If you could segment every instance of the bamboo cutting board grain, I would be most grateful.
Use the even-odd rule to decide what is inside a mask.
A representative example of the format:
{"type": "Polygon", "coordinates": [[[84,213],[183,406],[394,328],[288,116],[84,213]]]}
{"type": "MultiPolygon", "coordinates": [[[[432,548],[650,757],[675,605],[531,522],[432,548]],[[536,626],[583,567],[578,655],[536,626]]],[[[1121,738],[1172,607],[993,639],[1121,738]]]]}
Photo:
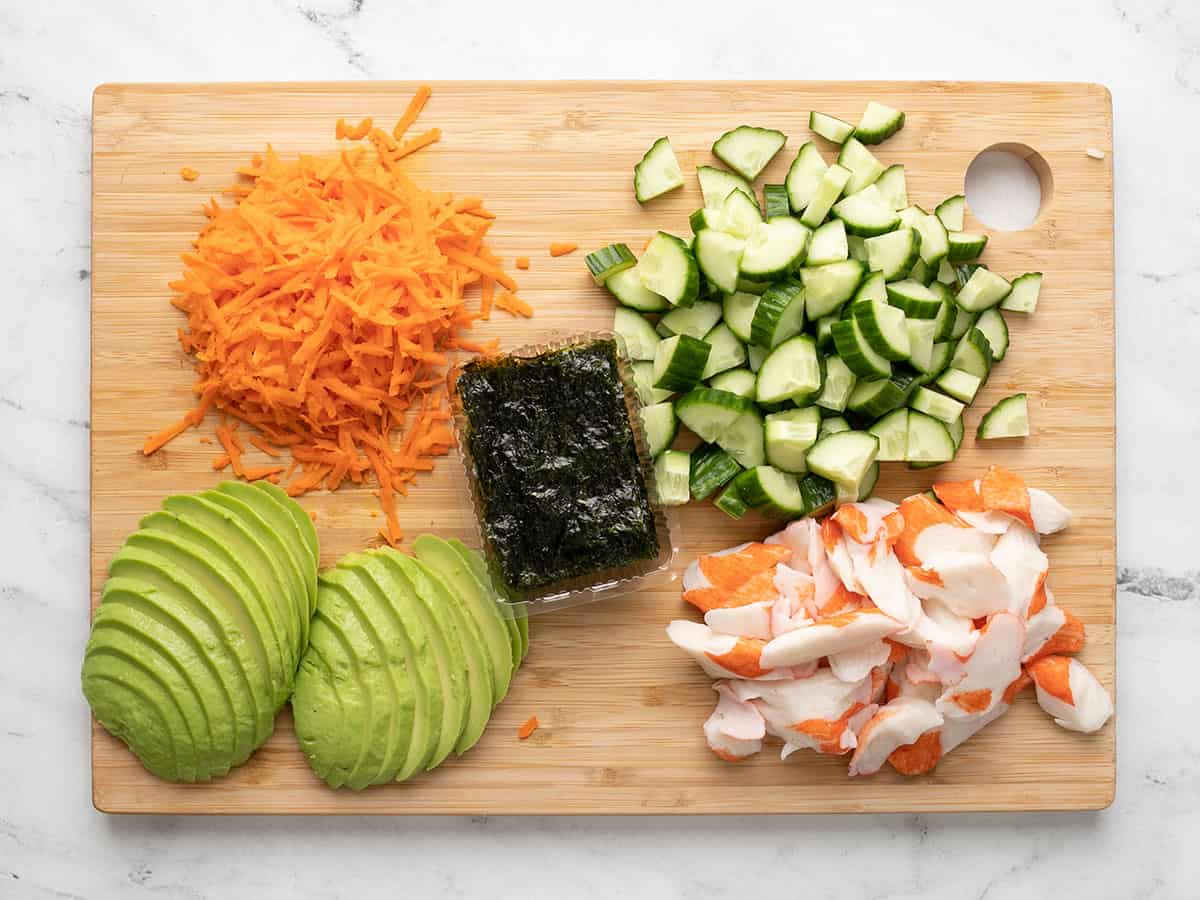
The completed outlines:
{"type": "MultiPolygon", "coordinates": [[[[610,325],[613,303],[586,275],[582,252],[619,239],[638,249],[657,227],[687,235],[687,212],[701,204],[693,168],[712,161],[708,147],[721,132],[742,122],[780,128],[790,140],[759,182],[781,182],[815,108],[852,121],[872,97],[907,111],[907,126],[876,150],[882,161],[906,163],[911,200],[926,208],[963,189],[965,169],[979,152],[998,143],[1032,149],[1046,189],[1038,221],[1024,232],[992,232],[985,260],[1007,276],[1038,269],[1047,275],[1035,317],[1009,316],[1013,346],[967,415],[967,438],[955,464],[921,474],[887,463],[877,493],[894,500],[926,486],[933,477],[966,477],[997,461],[1056,493],[1077,515],[1071,530],[1046,540],[1055,595],[1086,622],[1090,639],[1082,657],[1111,689],[1115,662],[1113,226],[1111,100],[1104,87],[1082,84],[681,82],[436,83],[421,126],[443,128],[443,141],[405,161],[411,175],[426,186],[484,197],[497,218],[491,239],[502,258],[531,257],[531,271],[515,274],[538,315],[528,323],[499,314],[477,332],[511,347],[546,337],[610,325]],[[639,209],[631,194],[631,167],[659,135],[670,134],[688,179],[686,188],[639,209]],[[980,415],[1000,397],[1019,390],[1029,393],[1033,436],[982,447],[972,437],[980,415]],[[581,252],[553,260],[546,251],[552,240],[577,241],[581,252]],[[1090,146],[1106,152],[1103,161],[1085,155],[1090,146]]],[[[780,763],[775,745],[739,766],[719,762],[706,748],[699,728],[715,702],[707,677],[663,635],[668,620],[688,615],[676,584],[663,577],[653,590],[533,620],[531,654],[480,744],[465,756],[411,782],[358,792],[328,790],[311,775],[284,712],[273,737],[245,766],[211,785],[170,786],[147,774],[121,743],[93,727],[94,804],[103,811],[153,813],[669,813],[1095,809],[1111,803],[1115,780],[1114,725],[1089,738],[1060,730],[1024,694],[1010,713],[952,754],[929,776],[908,781],[887,770],[870,779],[847,780],[844,759],[800,754],[780,763]],[[527,742],[516,739],[517,725],[536,713],[543,726],[527,742]]],[[[96,603],[109,558],[138,521],[168,494],[203,490],[222,480],[212,469],[211,421],[147,459],[138,450],[146,434],[176,420],[190,405],[191,366],[175,338],[183,318],[170,306],[167,286],[203,219],[199,205],[231,182],[234,170],[270,142],[281,154],[330,151],[336,118],[395,121],[417,84],[106,85],[94,98],[92,449],[92,603],[96,603]],[[202,174],[191,184],[178,175],[186,164],[202,174]]],[[[426,529],[475,541],[461,466],[450,456],[399,505],[400,522],[410,537],[426,529]]],[[[324,565],[375,540],[377,501],[366,488],[301,498],[317,515],[324,565]]],[[[678,570],[696,555],[765,536],[772,528],[760,518],[733,522],[705,504],[684,509],[678,570]]]]}

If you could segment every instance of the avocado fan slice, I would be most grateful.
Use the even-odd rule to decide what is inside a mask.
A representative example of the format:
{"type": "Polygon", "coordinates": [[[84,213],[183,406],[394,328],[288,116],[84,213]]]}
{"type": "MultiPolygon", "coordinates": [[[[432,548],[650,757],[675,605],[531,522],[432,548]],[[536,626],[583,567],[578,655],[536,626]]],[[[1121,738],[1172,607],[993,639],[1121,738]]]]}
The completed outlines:
{"type": "MultiPolygon", "coordinates": [[[[341,787],[358,756],[358,735],[347,726],[357,707],[358,683],[347,677],[351,665],[345,642],[330,626],[329,619],[322,613],[319,605],[311,624],[310,641],[297,672],[291,701],[297,739],[314,773],[332,788],[341,787]]],[[[322,601],[326,589],[318,582],[318,604],[322,601]]]]}
{"type": "Polygon", "coordinates": [[[491,598],[497,605],[497,609],[505,620],[514,649],[514,672],[520,665],[528,651],[528,617],[522,606],[510,604],[503,601],[495,587],[485,562],[480,554],[468,548],[461,541],[452,538],[446,542],[466,560],[469,567],[485,590],[485,595],[491,598]]]}
{"type": "Polygon", "coordinates": [[[293,519],[308,549],[312,575],[312,586],[310,616],[315,612],[316,594],[316,575],[319,569],[320,559],[319,541],[314,522],[308,513],[283,489],[264,479],[254,483],[254,487],[266,493],[278,502],[293,519]]]}

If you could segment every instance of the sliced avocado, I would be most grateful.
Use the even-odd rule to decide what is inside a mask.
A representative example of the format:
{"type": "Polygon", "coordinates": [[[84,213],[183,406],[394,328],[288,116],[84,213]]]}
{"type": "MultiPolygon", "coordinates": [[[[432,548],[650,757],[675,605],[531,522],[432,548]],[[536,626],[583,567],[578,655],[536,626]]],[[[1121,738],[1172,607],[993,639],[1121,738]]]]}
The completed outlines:
{"type": "Polygon", "coordinates": [[[196,628],[207,627],[208,633],[202,641],[229,691],[235,709],[234,726],[239,739],[234,765],[239,764],[271,734],[275,712],[272,708],[269,674],[260,668],[256,655],[226,605],[212,595],[169,557],[145,548],[126,544],[115,555],[109,566],[110,578],[129,577],[155,590],[155,598],[161,608],[180,619],[186,617],[197,623],[196,628]]]}
{"type": "Polygon", "coordinates": [[[398,565],[418,600],[440,673],[443,697],[443,715],[438,743],[424,769],[430,770],[441,764],[459,742],[469,714],[467,664],[463,644],[468,636],[460,634],[445,585],[434,584],[439,578],[420,562],[389,548],[381,548],[374,553],[390,564],[398,565]]]}
{"type": "Polygon", "coordinates": [[[312,621],[309,644],[298,669],[292,701],[296,736],[315,774],[333,788],[342,786],[359,758],[363,731],[356,727],[362,709],[362,685],[355,676],[354,650],[326,612],[336,601],[331,596],[332,591],[319,580],[318,587],[318,610],[312,621]]]}
{"type": "Polygon", "coordinates": [[[307,543],[289,512],[271,496],[249,484],[233,481],[228,481],[218,485],[216,491],[205,492],[201,495],[223,504],[228,502],[229,498],[235,498],[256,514],[284,547],[284,560],[290,563],[299,585],[298,613],[301,617],[301,652],[307,644],[311,615],[316,603],[316,587],[317,565],[312,559],[307,543]]]}
{"type": "Polygon", "coordinates": [[[265,595],[275,604],[280,622],[286,628],[288,645],[294,658],[299,658],[303,651],[301,640],[301,612],[278,547],[278,540],[261,530],[261,521],[246,520],[236,515],[226,507],[212,502],[202,496],[176,495],[167,498],[162,505],[165,509],[229,547],[234,548],[265,595]]]}
{"type": "Polygon", "coordinates": [[[188,547],[193,554],[206,556],[220,566],[245,603],[247,614],[254,622],[259,638],[264,644],[270,660],[271,680],[275,687],[274,702],[280,706],[290,693],[293,672],[298,661],[292,658],[292,651],[278,608],[262,594],[261,583],[246,566],[253,549],[242,546],[228,547],[213,536],[171,512],[158,511],[142,518],[139,531],[154,535],[160,535],[188,547]]]}
{"type": "Polygon", "coordinates": [[[314,574],[313,611],[315,611],[315,574],[319,568],[320,562],[319,542],[313,519],[286,491],[277,485],[265,480],[253,483],[256,488],[265,492],[277,501],[293,518],[308,548],[314,574]]]}
{"type": "Polygon", "coordinates": [[[502,600],[500,592],[496,590],[486,563],[481,554],[455,539],[446,541],[466,560],[472,571],[483,586],[487,595],[493,599],[502,617],[511,618],[516,629],[519,642],[519,650],[515,665],[517,668],[528,653],[529,641],[528,617],[522,605],[508,604],[502,600]]]}
{"type": "Polygon", "coordinates": [[[521,659],[522,663],[529,653],[530,639],[529,622],[528,615],[522,610],[517,613],[516,618],[522,641],[521,659]]]}
{"type": "Polygon", "coordinates": [[[451,593],[459,597],[475,619],[491,659],[494,681],[493,703],[498,704],[507,693],[513,672],[511,639],[501,617],[467,562],[452,546],[442,539],[427,534],[417,537],[413,543],[414,555],[442,578],[450,589],[451,593]]]}

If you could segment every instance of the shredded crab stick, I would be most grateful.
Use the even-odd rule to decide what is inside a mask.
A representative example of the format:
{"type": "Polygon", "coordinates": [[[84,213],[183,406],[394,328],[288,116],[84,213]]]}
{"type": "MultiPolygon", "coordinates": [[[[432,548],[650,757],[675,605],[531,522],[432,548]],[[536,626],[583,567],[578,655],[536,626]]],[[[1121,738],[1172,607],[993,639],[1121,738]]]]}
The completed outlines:
{"type": "Polygon", "coordinates": [[[833,755],[852,752],[850,775],[871,775],[887,762],[900,774],[917,775],[931,771],[942,758],[1008,710],[1022,690],[1035,683],[1040,704],[1064,728],[1092,732],[1112,716],[1111,699],[1087,668],[1063,655],[1081,650],[1086,636],[1081,622],[1057,604],[1046,583],[1050,564],[1038,535],[1055,531],[1070,521],[1070,512],[1048,493],[1029,488],[1015,474],[994,466],[979,480],[937,483],[934,497],[921,493],[896,504],[876,499],[843,505],[822,521],[799,519],[767,539],[700,557],[684,572],[684,599],[704,614],[705,623],[681,620],[670,623],[667,635],[717,681],[718,706],[703,728],[709,747],[722,759],[739,760],[761,749],[765,735],[783,741],[782,757],[804,748],[833,755]]]}
{"type": "Polygon", "coordinates": [[[224,452],[239,475],[281,478],[290,495],[374,479],[387,523],[382,535],[393,545],[401,539],[393,499],[454,446],[446,394],[450,351],[487,352],[492,346],[467,340],[464,333],[490,311],[469,309],[465,294],[479,285],[482,302],[528,316],[530,307],[512,295],[518,288],[485,243],[493,218],[479,199],[423,190],[403,172],[402,158],[439,138],[437,128],[400,143],[430,94],[421,88],[391,136],[366,119],[353,126],[339,120],[335,137],[370,142],[331,153],[285,160],[271,148],[238,173],[247,180],[231,188],[237,204],[224,208],[214,200],[204,208],[209,219],[184,258],[184,274],[171,284],[174,305],[188,316],[180,344],[195,357],[197,405],[179,421],[146,439],[142,452],[151,455],[214,409],[253,427],[269,445],[289,451],[292,464],[282,472],[242,466],[235,452],[224,452]],[[507,292],[492,301],[495,284],[507,292]]]}

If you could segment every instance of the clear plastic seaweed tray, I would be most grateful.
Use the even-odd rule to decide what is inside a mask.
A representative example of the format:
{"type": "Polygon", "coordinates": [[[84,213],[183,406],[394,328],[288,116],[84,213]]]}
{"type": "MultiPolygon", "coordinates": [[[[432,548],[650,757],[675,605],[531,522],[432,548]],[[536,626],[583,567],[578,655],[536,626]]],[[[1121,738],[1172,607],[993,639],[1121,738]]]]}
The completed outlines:
{"type": "Polygon", "coordinates": [[[629,425],[634,436],[641,476],[645,484],[659,550],[656,557],[627,565],[601,569],[589,575],[563,579],[528,590],[516,590],[505,584],[497,558],[484,529],[484,505],[476,466],[468,446],[469,424],[456,390],[452,392],[455,430],[460,456],[465,468],[475,514],[478,541],[495,581],[508,593],[506,606],[513,610],[522,609],[527,615],[537,615],[634,592],[665,573],[673,580],[672,564],[677,550],[678,521],[674,510],[658,503],[653,464],[639,412],[641,406],[634,387],[634,374],[621,337],[610,331],[590,331],[524,346],[503,354],[503,358],[531,358],[601,340],[614,341],[617,347],[618,372],[622,383],[629,425]]]}

